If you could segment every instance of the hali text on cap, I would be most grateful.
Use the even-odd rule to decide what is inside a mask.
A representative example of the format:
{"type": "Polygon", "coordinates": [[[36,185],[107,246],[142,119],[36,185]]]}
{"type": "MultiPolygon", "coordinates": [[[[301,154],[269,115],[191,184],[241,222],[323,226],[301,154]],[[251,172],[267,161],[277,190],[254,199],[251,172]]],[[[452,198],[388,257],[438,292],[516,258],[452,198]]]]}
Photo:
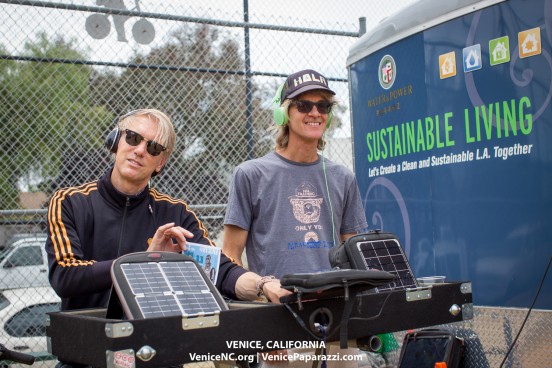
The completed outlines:
{"type": "Polygon", "coordinates": [[[300,76],[297,78],[293,78],[294,86],[295,87],[303,83],[310,82],[315,81],[313,82],[318,82],[328,86],[328,84],[323,76],[312,73],[307,73],[300,76]]]}

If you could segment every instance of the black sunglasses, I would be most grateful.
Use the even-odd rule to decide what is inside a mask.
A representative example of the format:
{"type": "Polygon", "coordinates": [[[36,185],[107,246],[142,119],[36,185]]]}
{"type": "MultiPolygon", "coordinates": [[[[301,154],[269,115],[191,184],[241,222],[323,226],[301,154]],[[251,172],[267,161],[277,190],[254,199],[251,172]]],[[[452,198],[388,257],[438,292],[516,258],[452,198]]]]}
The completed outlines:
{"type": "Polygon", "coordinates": [[[306,100],[296,100],[292,102],[297,108],[299,112],[304,113],[310,113],[315,105],[317,110],[320,114],[327,114],[330,112],[333,105],[332,103],[324,100],[318,102],[314,102],[306,100]]]}
{"type": "Polygon", "coordinates": [[[124,129],[126,134],[125,139],[126,143],[132,146],[136,146],[140,144],[144,139],[146,142],[147,152],[153,156],[157,156],[167,149],[167,148],[160,144],[154,141],[150,141],[146,139],[138,133],[128,129],[124,129]]]}

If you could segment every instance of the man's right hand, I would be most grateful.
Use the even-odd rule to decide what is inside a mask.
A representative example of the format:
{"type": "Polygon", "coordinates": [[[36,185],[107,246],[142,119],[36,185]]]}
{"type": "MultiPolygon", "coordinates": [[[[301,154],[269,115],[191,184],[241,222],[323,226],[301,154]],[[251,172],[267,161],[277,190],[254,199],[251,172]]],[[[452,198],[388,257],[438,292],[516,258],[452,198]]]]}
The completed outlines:
{"type": "Polygon", "coordinates": [[[148,252],[153,251],[181,252],[186,250],[186,238],[193,238],[193,233],[179,226],[175,226],[175,223],[169,223],[159,227],[155,233],[147,250],[148,252]]]}

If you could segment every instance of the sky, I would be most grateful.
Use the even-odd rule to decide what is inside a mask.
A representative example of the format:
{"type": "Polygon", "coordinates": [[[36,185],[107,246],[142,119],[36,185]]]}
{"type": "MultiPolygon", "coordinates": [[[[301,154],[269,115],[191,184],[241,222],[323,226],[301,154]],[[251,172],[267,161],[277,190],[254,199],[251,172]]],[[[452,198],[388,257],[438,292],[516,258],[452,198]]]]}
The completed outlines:
{"type": "MultiPolygon", "coordinates": [[[[388,1],[362,0],[333,1],[325,0],[280,0],[276,2],[263,0],[247,0],[249,11],[249,22],[273,24],[285,26],[340,30],[351,32],[358,31],[359,17],[365,17],[368,29],[375,27],[380,20],[414,2],[416,0],[392,0],[388,1]]],[[[41,2],[85,6],[106,6],[119,8],[121,3],[129,10],[140,10],[147,12],[199,18],[209,18],[243,23],[243,14],[244,0],[169,0],[165,1],[151,0],[61,0],[49,1],[45,0],[41,2]]],[[[21,43],[9,42],[7,38],[24,37],[31,30],[35,32],[49,22],[55,22],[56,31],[61,34],[70,35],[83,30],[83,16],[93,13],[72,12],[73,17],[68,18],[65,10],[4,4],[0,4],[0,42],[6,46],[21,47],[21,43]]],[[[116,38],[112,36],[112,43],[102,42],[89,42],[92,54],[101,55],[117,43],[116,38]]],[[[124,55],[134,44],[129,41],[129,45],[117,44],[124,55]]],[[[163,27],[155,27],[156,39],[163,36],[163,27]]]]}
{"type": "MultiPolygon", "coordinates": [[[[121,42],[117,40],[114,23],[110,21],[111,33],[105,39],[97,40],[86,33],[85,20],[95,13],[0,3],[0,42],[12,55],[20,54],[25,43],[33,38],[39,30],[75,38],[79,48],[83,48],[93,60],[117,62],[124,62],[137,51],[147,53],[153,45],[159,45],[175,26],[175,22],[153,19],[155,27],[155,42],[150,45],[141,45],[132,39],[131,26],[136,22],[136,18],[125,22],[125,32],[129,42],[121,42]]],[[[316,29],[328,29],[346,32],[359,32],[359,17],[365,17],[367,31],[377,26],[379,21],[410,4],[416,0],[348,0],[342,1],[330,0],[281,0],[277,1],[257,0],[247,0],[249,11],[249,22],[253,23],[316,29]]],[[[291,33],[272,33],[251,29],[252,71],[290,73],[300,66],[309,66],[331,77],[346,78],[345,65],[348,47],[358,39],[344,36],[341,47],[327,49],[324,36],[304,37],[291,33]],[[285,45],[300,42],[303,38],[312,43],[302,48],[309,51],[293,55],[285,45]],[[281,43],[275,45],[274,39],[281,43]]],[[[243,17],[244,0],[162,0],[43,0],[44,3],[51,3],[84,6],[104,6],[118,8],[123,4],[128,10],[139,10],[152,13],[169,14],[185,17],[213,19],[242,23],[243,17]]],[[[343,138],[346,144],[351,134],[349,111],[342,115],[343,127],[334,130],[333,138],[343,138]]],[[[348,103],[348,87],[346,83],[334,83],[332,87],[340,98],[348,103]]],[[[243,28],[236,27],[229,30],[242,36],[243,28]]]]}
{"type": "MultiPolygon", "coordinates": [[[[95,39],[86,33],[85,20],[95,13],[18,5],[0,4],[0,42],[12,55],[23,49],[23,45],[41,29],[46,29],[50,35],[54,30],[57,34],[76,38],[78,47],[83,48],[93,60],[124,63],[134,52],[146,53],[166,39],[177,23],[160,19],[153,19],[156,40],[149,45],[138,44],[132,37],[131,27],[137,20],[136,16],[123,24],[128,42],[117,41],[114,23],[110,22],[111,32],[105,39],[95,39]]],[[[277,1],[257,0],[247,0],[250,23],[332,30],[346,32],[359,32],[359,17],[365,17],[367,31],[377,26],[378,22],[416,0],[390,0],[386,1],[362,0],[331,1],[327,0],[281,0],[277,1]]],[[[346,79],[346,60],[349,47],[358,39],[344,36],[338,48],[334,37],[332,47],[325,47],[325,36],[312,36],[304,37],[295,33],[270,33],[265,30],[251,29],[251,67],[252,71],[290,73],[297,69],[311,67],[330,77],[346,79]],[[303,40],[308,40],[304,47],[290,48],[286,45],[296,45],[303,40]]],[[[123,6],[129,10],[139,10],[150,13],[171,14],[183,17],[214,19],[239,23],[244,21],[243,9],[245,0],[162,0],[46,0],[42,2],[82,6],[119,8],[123,6]]],[[[343,100],[348,101],[348,86],[344,83],[335,83],[336,92],[343,100]]],[[[346,115],[341,131],[335,131],[334,136],[350,137],[350,125],[346,115]]],[[[242,28],[235,27],[228,30],[243,38],[242,28]]]]}

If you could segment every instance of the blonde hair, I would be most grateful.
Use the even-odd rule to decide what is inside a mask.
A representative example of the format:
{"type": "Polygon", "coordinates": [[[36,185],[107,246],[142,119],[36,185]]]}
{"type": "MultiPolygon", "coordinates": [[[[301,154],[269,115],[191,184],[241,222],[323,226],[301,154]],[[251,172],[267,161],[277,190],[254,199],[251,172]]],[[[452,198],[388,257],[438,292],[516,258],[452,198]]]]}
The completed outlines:
{"type": "MultiPolygon", "coordinates": [[[[289,141],[289,124],[287,123],[277,127],[277,130],[275,140],[275,150],[281,150],[287,148],[289,141]]],[[[288,99],[284,100],[280,107],[284,109],[287,118],[288,116],[289,108],[294,101],[299,99],[300,95],[293,99],[288,99]]],[[[331,93],[321,90],[320,91],[321,95],[322,93],[323,98],[330,102],[334,105],[337,104],[337,100],[335,98],[331,93]]],[[[318,141],[317,146],[317,150],[322,150],[325,145],[325,141],[322,136],[318,141]]]]}
{"type": "Polygon", "coordinates": [[[158,124],[157,132],[154,140],[165,147],[167,149],[163,153],[168,159],[173,151],[176,143],[176,134],[172,123],[169,117],[164,113],[156,109],[137,109],[139,110],[134,110],[124,115],[119,118],[118,126],[120,130],[124,130],[127,126],[130,118],[138,116],[146,116],[158,124]]]}

